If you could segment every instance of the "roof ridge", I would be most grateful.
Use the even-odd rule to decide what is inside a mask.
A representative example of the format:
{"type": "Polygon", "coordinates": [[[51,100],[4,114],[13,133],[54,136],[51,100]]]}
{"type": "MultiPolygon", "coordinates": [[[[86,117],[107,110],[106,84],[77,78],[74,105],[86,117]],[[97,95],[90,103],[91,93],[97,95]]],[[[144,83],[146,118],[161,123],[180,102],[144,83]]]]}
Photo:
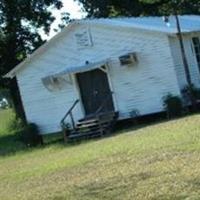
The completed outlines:
{"type": "MultiPolygon", "coordinates": [[[[164,17],[162,16],[118,16],[114,17],[102,17],[98,18],[96,17],[86,18],[75,20],[76,21],[85,21],[100,20],[108,20],[123,19],[154,19],[152,18],[156,19],[164,17]]],[[[196,18],[200,20],[200,15],[196,15],[190,14],[192,15],[186,14],[188,15],[179,15],[179,17],[184,18],[188,18],[193,19],[191,18],[196,18]]],[[[170,15],[170,17],[172,17],[175,15],[170,15]]]]}
{"type": "MultiPolygon", "coordinates": [[[[67,33],[70,29],[76,25],[80,25],[79,24],[88,26],[93,25],[109,26],[121,28],[126,28],[137,29],[147,31],[160,32],[166,34],[176,34],[177,32],[176,23],[175,25],[175,20],[170,20],[172,25],[168,28],[162,20],[162,16],[151,16],[127,17],[123,17],[119,16],[121,17],[105,18],[87,18],[79,20],[76,20],[72,22],[66,27],[62,31],[49,41],[36,50],[33,54],[24,61],[18,65],[4,76],[5,77],[13,77],[19,69],[27,63],[42,51],[46,48],[57,39],[61,37],[67,33]]],[[[200,32],[200,15],[182,15],[181,17],[180,15],[182,30],[182,32],[186,33],[193,32],[200,32]]]]}

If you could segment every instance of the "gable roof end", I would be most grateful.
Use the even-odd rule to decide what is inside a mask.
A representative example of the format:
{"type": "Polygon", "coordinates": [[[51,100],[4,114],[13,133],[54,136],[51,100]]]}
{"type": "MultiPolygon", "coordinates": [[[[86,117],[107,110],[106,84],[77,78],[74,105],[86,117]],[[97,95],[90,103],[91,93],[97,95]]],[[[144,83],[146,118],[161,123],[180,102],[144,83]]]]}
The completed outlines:
{"type": "Polygon", "coordinates": [[[64,35],[75,25],[79,24],[79,21],[74,21],[76,22],[71,23],[63,29],[60,33],[56,35],[51,39],[44,44],[42,45],[37,49],[23,61],[20,63],[5,75],[2,77],[7,78],[11,78],[15,77],[17,72],[23,67],[31,61],[38,55],[39,55],[52,44],[58,39],[64,35]]]}
{"type": "MultiPolygon", "coordinates": [[[[77,20],[71,23],[62,31],[51,39],[51,40],[46,43],[39,48],[31,55],[4,76],[6,78],[13,78],[19,70],[31,61],[38,55],[40,54],[55,41],[59,38],[67,33],[73,26],[78,24],[89,25],[98,25],[118,27],[125,28],[131,28],[149,31],[162,32],[160,33],[171,34],[176,34],[177,32],[175,17],[173,16],[169,16],[170,26],[166,26],[166,25],[163,21],[162,17],[135,17],[111,18],[89,19],[77,20]]],[[[179,16],[181,27],[183,33],[198,32],[200,32],[200,16],[196,15],[182,15],[184,16],[179,16]]]]}

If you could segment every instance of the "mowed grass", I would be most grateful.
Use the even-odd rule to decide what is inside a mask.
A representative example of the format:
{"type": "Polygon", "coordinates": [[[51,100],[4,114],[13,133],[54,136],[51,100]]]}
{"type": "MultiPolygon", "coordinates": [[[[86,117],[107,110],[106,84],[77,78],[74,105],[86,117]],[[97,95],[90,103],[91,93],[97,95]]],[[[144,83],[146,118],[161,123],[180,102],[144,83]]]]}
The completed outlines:
{"type": "Polygon", "coordinates": [[[18,125],[14,123],[15,119],[15,116],[11,109],[1,110],[0,108],[0,156],[5,155],[12,154],[19,151],[24,150],[24,149],[26,146],[19,141],[19,136],[18,132],[21,131],[17,129],[19,129],[19,127],[15,127],[15,125],[18,125]]]}
{"type": "Polygon", "coordinates": [[[200,199],[200,115],[195,115],[175,120],[155,124],[144,127],[137,127],[120,132],[114,136],[102,139],[85,142],[73,145],[56,144],[34,149],[25,150],[6,155],[0,157],[0,199],[5,200],[92,200],[122,200],[131,199],[138,200],[176,200],[185,199],[196,200],[200,199]]]}
{"type": "Polygon", "coordinates": [[[10,109],[5,110],[1,110],[0,108],[0,136],[5,136],[5,131],[7,131],[9,127],[10,123],[14,117],[14,115],[10,109]]]}

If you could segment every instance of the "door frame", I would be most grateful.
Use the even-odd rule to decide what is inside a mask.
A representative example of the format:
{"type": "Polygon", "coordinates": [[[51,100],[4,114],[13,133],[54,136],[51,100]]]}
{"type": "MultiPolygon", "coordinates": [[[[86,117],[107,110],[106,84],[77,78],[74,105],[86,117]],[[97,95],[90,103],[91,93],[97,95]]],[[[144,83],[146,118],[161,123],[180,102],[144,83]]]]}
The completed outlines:
{"type": "MultiPolygon", "coordinates": [[[[102,67],[96,68],[102,70],[106,75],[108,80],[108,84],[111,92],[113,92],[112,94],[113,106],[115,113],[116,111],[117,106],[116,108],[117,103],[116,105],[116,100],[115,93],[114,93],[112,84],[111,79],[108,68],[108,64],[106,64],[102,66],[105,66],[105,69],[100,68],[102,67]]],[[[84,105],[82,98],[82,97],[79,85],[77,78],[77,73],[75,74],[73,74],[73,81],[78,94],[78,97],[80,101],[81,109],[84,115],[85,117],[86,115],[86,113],[84,105]]]]}
{"type": "Polygon", "coordinates": [[[112,93],[112,97],[113,101],[114,111],[117,112],[118,110],[117,98],[116,97],[115,92],[112,81],[111,76],[111,74],[109,68],[109,64],[107,63],[103,66],[105,66],[106,72],[105,72],[107,76],[110,89],[112,93]]]}
{"type": "Polygon", "coordinates": [[[83,103],[81,95],[81,93],[78,82],[76,75],[77,74],[72,74],[72,76],[73,82],[75,86],[75,90],[77,94],[79,101],[81,110],[83,114],[83,118],[86,114],[85,109],[83,103]]]}

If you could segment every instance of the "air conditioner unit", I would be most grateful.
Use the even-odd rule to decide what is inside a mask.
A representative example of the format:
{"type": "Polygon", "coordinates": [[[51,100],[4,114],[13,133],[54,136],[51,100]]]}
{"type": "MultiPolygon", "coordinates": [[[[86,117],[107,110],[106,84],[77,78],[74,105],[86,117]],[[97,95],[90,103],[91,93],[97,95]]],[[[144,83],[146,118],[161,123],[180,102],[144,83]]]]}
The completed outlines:
{"type": "Polygon", "coordinates": [[[137,63],[138,61],[136,53],[128,53],[130,54],[126,54],[124,55],[119,57],[120,62],[121,66],[129,65],[133,65],[137,63]]]}

